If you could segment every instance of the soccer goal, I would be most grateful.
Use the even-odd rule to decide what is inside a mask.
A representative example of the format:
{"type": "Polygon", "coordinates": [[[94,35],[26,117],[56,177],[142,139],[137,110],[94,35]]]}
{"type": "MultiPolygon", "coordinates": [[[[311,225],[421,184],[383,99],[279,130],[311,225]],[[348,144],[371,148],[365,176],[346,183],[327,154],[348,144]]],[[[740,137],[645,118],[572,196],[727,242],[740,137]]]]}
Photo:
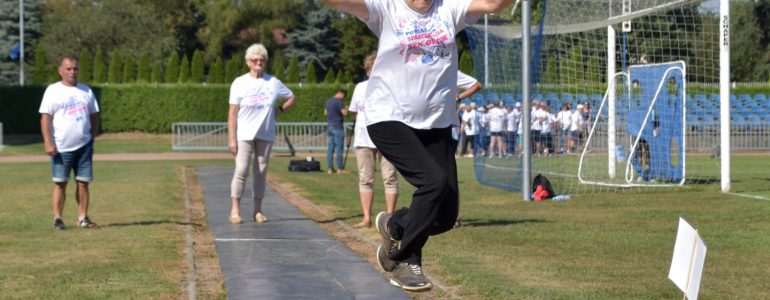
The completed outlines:
{"type": "MultiPolygon", "coordinates": [[[[562,108],[574,112],[579,105],[579,127],[575,132],[563,131],[557,121],[551,121],[548,134],[536,141],[540,146],[518,151],[533,151],[530,168],[532,177],[536,174],[546,175],[559,193],[576,193],[630,190],[719,183],[724,170],[720,172],[721,160],[709,156],[714,149],[724,144],[722,136],[729,136],[729,131],[720,130],[720,99],[730,95],[719,72],[730,68],[720,65],[720,52],[729,47],[719,40],[727,23],[721,1],[677,0],[541,0],[532,2],[531,53],[530,65],[531,99],[522,99],[521,77],[522,29],[517,18],[492,17],[467,29],[476,78],[483,79],[484,92],[474,99],[477,105],[498,101],[513,106],[518,100],[545,103],[549,112],[556,116],[562,108]],[[708,105],[709,109],[692,110],[706,113],[695,115],[688,113],[694,105],[708,105]],[[701,96],[704,101],[692,101],[701,96]]],[[[475,157],[476,176],[481,183],[514,191],[520,191],[522,162],[514,157],[507,159],[475,157]]]]}

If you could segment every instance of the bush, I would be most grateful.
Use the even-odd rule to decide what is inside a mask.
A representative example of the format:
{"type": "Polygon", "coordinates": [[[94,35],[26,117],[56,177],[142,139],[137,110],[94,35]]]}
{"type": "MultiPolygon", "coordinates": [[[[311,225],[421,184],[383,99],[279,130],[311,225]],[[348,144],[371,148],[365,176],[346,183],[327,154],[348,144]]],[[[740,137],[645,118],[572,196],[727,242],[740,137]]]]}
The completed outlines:
{"type": "MultiPolygon", "coordinates": [[[[102,132],[116,132],[137,131],[153,133],[170,133],[173,122],[226,122],[229,93],[229,84],[212,84],[208,86],[193,84],[112,84],[92,86],[100,107],[101,127],[102,132]]],[[[38,109],[46,86],[39,85],[22,87],[0,87],[0,93],[5,96],[0,98],[0,119],[7,134],[40,134],[38,109]]],[[[323,109],[326,100],[336,92],[338,86],[307,86],[289,85],[298,100],[293,107],[280,117],[280,122],[324,122],[323,109]]],[[[342,86],[349,89],[353,86],[342,86]]]]}

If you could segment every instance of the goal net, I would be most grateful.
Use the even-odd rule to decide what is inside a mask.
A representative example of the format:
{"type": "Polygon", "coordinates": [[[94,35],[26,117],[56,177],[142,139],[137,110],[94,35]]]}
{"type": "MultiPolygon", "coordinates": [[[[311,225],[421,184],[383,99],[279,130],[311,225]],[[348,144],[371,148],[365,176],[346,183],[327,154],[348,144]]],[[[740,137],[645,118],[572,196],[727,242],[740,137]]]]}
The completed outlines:
{"type": "MultiPolygon", "coordinates": [[[[532,112],[531,126],[539,131],[532,131],[532,149],[510,149],[507,158],[493,155],[476,155],[474,164],[477,178],[481,183],[518,192],[521,187],[521,162],[518,158],[521,151],[532,151],[531,175],[542,174],[548,177],[557,193],[576,193],[629,190],[719,182],[720,161],[710,155],[719,144],[719,1],[649,0],[541,0],[532,2],[531,52],[531,103],[542,103],[547,114],[532,112]],[[692,97],[703,97],[703,104],[713,108],[709,114],[696,116],[686,113],[694,105],[703,105],[692,97]]],[[[523,101],[521,85],[521,30],[518,11],[513,16],[497,16],[466,29],[474,64],[474,76],[485,84],[483,92],[470,99],[478,106],[501,101],[507,106],[523,101]]],[[[479,134],[477,143],[481,149],[487,149],[485,134],[479,134]]]]}

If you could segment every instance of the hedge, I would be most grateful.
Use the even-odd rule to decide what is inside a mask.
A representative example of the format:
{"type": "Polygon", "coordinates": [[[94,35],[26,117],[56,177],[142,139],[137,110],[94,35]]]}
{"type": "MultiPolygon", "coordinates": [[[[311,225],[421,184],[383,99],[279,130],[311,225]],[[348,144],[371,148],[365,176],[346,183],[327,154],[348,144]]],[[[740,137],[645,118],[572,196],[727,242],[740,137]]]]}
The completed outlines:
{"type": "MultiPolygon", "coordinates": [[[[226,122],[228,107],[229,84],[202,85],[196,84],[114,84],[92,86],[100,107],[101,127],[102,132],[119,132],[138,131],[152,133],[169,133],[174,122],[226,122]]],[[[46,87],[42,86],[10,87],[2,86],[0,92],[0,120],[3,124],[5,134],[39,134],[39,105],[46,87]]],[[[331,85],[288,85],[295,94],[298,102],[280,118],[280,122],[325,122],[323,111],[325,101],[334,95],[339,86],[331,85]]],[[[344,85],[345,88],[352,92],[353,85],[344,85]]]]}

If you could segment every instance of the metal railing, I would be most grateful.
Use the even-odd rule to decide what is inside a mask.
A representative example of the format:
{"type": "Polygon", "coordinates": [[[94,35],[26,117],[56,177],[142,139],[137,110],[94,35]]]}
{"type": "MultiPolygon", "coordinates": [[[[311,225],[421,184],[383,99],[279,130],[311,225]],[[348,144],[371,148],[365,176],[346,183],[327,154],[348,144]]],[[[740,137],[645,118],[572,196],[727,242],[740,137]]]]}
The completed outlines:
{"type": "Polygon", "coordinates": [[[3,126],[2,122],[0,122],[0,150],[3,150],[4,147],[3,138],[4,133],[3,126]]]}
{"type": "MultiPolygon", "coordinates": [[[[211,150],[228,150],[227,122],[180,122],[172,124],[172,149],[186,151],[211,150]]],[[[279,122],[276,125],[276,138],[273,145],[273,150],[286,151],[290,151],[289,142],[295,151],[325,151],[327,148],[327,124],[323,122],[299,122],[295,123],[279,122]]],[[[348,133],[352,130],[353,123],[345,123],[348,133]]]]}

